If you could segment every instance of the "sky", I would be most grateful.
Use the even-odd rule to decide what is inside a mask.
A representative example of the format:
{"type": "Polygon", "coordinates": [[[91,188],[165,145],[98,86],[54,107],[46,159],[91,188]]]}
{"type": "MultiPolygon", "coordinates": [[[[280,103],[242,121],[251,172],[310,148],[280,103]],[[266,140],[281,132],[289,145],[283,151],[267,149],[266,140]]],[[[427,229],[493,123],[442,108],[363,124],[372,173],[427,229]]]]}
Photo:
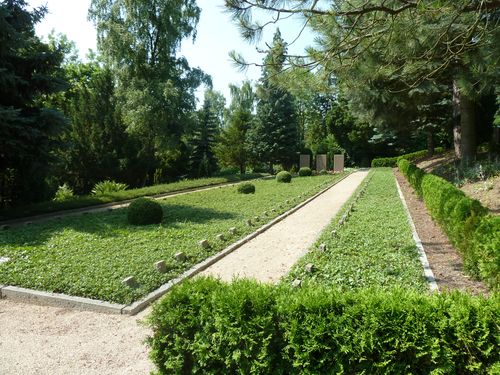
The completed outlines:
{"type": "MultiPolygon", "coordinates": [[[[229,56],[229,51],[234,50],[242,54],[248,62],[260,63],[263,58],[263,54],[257,52],[256,45],[250,44],[242,39],[236,26],[224,9],[224,0],[198,0],[198,5],[202,10],[197,30],[197,37],[194,44],[191,39],[183,41],[179,54],[186,57],[191,67],[198,67],[212,76],[214,89],[223,93],[229,102],[229,84],[239,84],[246,79],[256,81],[260,76],[260,67],[251,67],[244,72],[240,72],[234,65],[229,56]]],[[[91,0],[27,0],[28,4],[33,7],[47,5],[48,13],[45,17],[36,27],[36,33],[44,39],[53,29],[57,33],[66,34],[69,39],[75,43],[83,60],[89,49],[96,50],[96,32],[92,23],[87,20],[87,13],[91,0]]],[[[297,19],[289,19],[279,24],[280,30],[285,40],[290,41],[295,39],[301,28],[301,22],[297,19]]],[[[289,53],[302,54],[305,47],[313,43],[313,35],[306,30],[301,36],[299,40],[289,47],[289,53]]],[[[270,28],[264,34],[257,47],[264,48],[266,42],[271,43],[275,28],[270,28]]],[[[197,96],[201,101],[202,95],[202,88],[197,96]]]]}

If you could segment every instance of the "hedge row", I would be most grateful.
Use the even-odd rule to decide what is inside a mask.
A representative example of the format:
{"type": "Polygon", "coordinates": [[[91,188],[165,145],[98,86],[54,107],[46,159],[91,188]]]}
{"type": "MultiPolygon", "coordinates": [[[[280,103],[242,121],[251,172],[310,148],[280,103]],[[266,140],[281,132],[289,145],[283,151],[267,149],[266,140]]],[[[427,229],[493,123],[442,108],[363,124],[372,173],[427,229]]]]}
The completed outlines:
{"type": "MultiPolygon", "coordinates": [[[[393,157],[386,157],[376,158],[372,160],[371,166],[374,167],[392,167],[392,168],[396,167],[399,160],[401,159],[405,159],[410,161],[414,161],[423,158],[427,156],[428,152],[427,150],[423,150],[410,153],[399,156],[393,157]]],[[[444,148],[440,147],[436,147],[433,154],[438,154],[444,152],[444,148]]]]}
{"type": "Polygon", "coordinates": [[[459,189],[442,178],[425,172],[406,160],[402,159],[398,163],[399,169],[408,180],[418,195],[422,197],[432,217],[439,223],[450,239],[453,244],[461,253],[464,259],[464,265],[467,271],[473,275],[482,279],[494,290],[498,289],[500,285],[500,216],[488,215],[488,210],[477,201],[468,197],[459,189]]]}
{"type": "Polygon", "coordinates": [[[241,280],[228,284],[212,279],[199,278],[179,285],[154,307],[152,315],[148,319],[154,335],[147,340],[151,350],[150,356],[160,373],[209,374],[236,373],[295,374],[430,374],[476,374],[497,373],[500,369],[500,356],[498,351],[500,299],[498,295],[488,299],[460,293],[429,295],[402,290],[384,291],[370,289],[353,292],[343,292],[330,288],[312,288],[292,289],[288,287],[259,284],[253,281],[241,280]]]}

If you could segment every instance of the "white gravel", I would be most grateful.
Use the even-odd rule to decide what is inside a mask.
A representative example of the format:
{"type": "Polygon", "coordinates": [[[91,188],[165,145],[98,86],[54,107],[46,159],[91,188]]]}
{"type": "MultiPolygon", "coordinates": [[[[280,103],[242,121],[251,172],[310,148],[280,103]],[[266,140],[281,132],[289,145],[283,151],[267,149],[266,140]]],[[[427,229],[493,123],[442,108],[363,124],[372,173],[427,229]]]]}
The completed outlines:
{"type": "MultiPolygon", "coordinates": [[[[147,374],[154,369],[148,359],[148,355],[144,340],[150,332],[147,328],[139,323],[150,311],[150,308],[133,317],[112,315],[53,307],[32,305],[4,299],[0,301],[0,375],[40,375],[77,374],[81,375],[132,374],[147,374]]],[[[276,282],[301,257],[364,178],[368,172],[360,171],[351,175],[299,210],[206,270],[204,274],[215,275],[229,281],[234,277],[248,276],[263,281],[276,282]]]]}

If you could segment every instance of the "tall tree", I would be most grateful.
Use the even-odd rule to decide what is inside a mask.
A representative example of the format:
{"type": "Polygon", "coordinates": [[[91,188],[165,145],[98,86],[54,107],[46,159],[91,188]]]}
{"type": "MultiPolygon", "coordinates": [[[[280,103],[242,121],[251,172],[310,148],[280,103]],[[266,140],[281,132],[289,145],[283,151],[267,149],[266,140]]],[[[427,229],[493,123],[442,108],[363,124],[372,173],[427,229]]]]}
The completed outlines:
{"type": "Polygon", "coordinates": [[[298,155],[299,142],[297,121],[293,97],[290,92],[280,86],[277,82],[278,76],[282,70],[287,47],[278,28],[273,39],[273,43],[264,61],[264,67],[257,91],[256,119],[249,133],[249,141],[256,159],[269,165],[270,171],[273,164],[281,164],[287,169],[294,163],[298,155]]]}
{"type": "Polygon", "coordinates": [[[138,155],[145,163],[143,183],[152,182],[155,173],[160,165],[156,155],[169,149],[177,148],[184,133],[184,124],[189,122],[190,113],[195,110],[194,90],[203,82],[210,83],[210,79],[201,70],[190,68],[185,58],[176,56],[181,42],[185,38],[195,38],[200,12],[195,0],[167,0],[163,1],[129,0],[92,0],[89,15],[97,26],[98,38],[98,48],[117,75],[121,109],[128,133],[140,140],[141,149],[138,155]]]}
{"type": "Polygon", "coordinates": [[[64,54],[58,50],[51,50],[48,44],[43,43],[36,37],[34,27],[43,17],[47,11],[44,7],[28,10],[26,2],[22,0],[8,0],[0,2],[0,175],[0,207],[46,198],[45,180],[49,172],[51,157],[50,153],[56,136],[64,124],[64,119],[58,111],[42,107],[41,99],[46,95],[62,90],[65,86],[60,69],[64,54]]]}

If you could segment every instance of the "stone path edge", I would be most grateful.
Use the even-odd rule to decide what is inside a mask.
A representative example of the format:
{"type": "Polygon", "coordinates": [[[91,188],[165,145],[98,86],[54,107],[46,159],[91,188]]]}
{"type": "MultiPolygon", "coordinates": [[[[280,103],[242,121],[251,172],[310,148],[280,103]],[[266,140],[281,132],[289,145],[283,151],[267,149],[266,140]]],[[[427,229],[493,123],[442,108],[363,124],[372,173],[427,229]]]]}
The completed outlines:
{"type": "Polygon", "coordinates": [[[0,285],[0,299],[5,298],[27,302],[34,301],[41,304],[59,307],[76,308],[82,310],[113,314],[134,315],[141,311],[168,292],[171,288],[185,280],[193,277],[221,259],[292,214],[316,198],[335,186],[354,172],[350,172],[324,189],[259,228],[255,231],[216,254],[195,265],[177,277],[169,281],[139,300],[127,305],[123,304],[117,304],[89,298],[72,296],[64,294],[41,291],[21,287],[0,285]]]}
{"type": "Polygon", "coordinates": [[[413,238],[416,244],[419,254],[419,259],[423,267],[424,275],[429,285],[430,292],[440,292],[435,278],[429,263],[426,255],[425,250],[419,237],[408,207],[405,199],[397,179],[395,179],[396,184],[400,198],[404,207],[404,209],[407,215],[408,222],[410,225],[412,232],[413,238]]]}
{"type": "MultiPolygon", "coordinates": [[[[15,219],[0,220],[0,226],[15,226],[24,224],[27,222],[38,222],[53,219],[57,217],[76,215],[86,213],[102,211],[108,209],[116,209],[125,207],[138,197],[135,198],[94,205],[78,208],[57,211],[15,219]]],[[[202,186],[191,188],[152,195],[142,196],[145,197],[155,199],[161,199],[173,196],[218,188],[235,186],[240,183],[255,180],[275,178],[272,176],[265,176],[254,179],[244,180],[236,182],[227,182],[216,184],[202,186]]]]}

